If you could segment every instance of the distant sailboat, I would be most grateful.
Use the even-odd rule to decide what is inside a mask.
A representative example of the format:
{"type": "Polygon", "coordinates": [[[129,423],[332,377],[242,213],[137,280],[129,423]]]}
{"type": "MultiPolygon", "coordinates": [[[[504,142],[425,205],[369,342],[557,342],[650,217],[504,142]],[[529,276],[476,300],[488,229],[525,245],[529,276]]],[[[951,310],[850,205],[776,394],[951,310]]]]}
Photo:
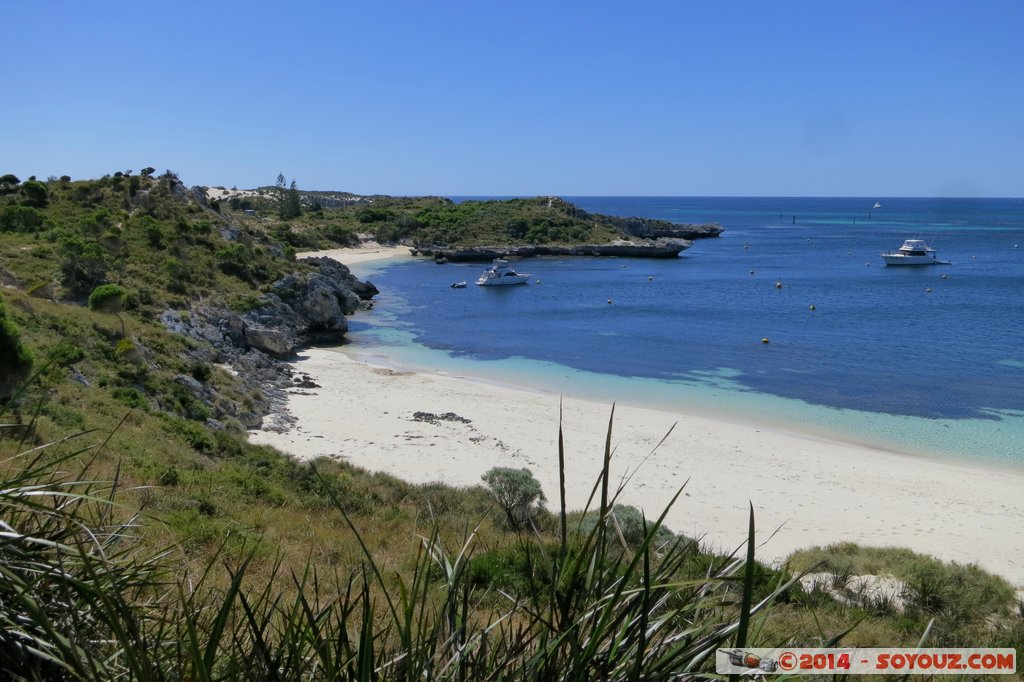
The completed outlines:
{"type": "Polygon", "coordinates": [[[877,209],[881,208],[881,204],[879,202],[875,202],[873,209],[877,209]]]}

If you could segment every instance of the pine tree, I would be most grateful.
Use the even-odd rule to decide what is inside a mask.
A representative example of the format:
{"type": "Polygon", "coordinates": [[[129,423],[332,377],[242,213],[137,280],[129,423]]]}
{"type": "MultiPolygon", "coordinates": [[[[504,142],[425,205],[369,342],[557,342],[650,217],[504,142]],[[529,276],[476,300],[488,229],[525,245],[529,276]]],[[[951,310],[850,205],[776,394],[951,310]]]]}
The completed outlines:
{"type": "Polygon", "coordinates": [[[276,185],[278,197],[278,212],[279,216],[282,220],[286,220],[297,217],[301,214],[301,204],[300,197],[295,180],[293,179],[289,188],[286,190],[285,179],[283,174],[279,174],[276,185]]]}

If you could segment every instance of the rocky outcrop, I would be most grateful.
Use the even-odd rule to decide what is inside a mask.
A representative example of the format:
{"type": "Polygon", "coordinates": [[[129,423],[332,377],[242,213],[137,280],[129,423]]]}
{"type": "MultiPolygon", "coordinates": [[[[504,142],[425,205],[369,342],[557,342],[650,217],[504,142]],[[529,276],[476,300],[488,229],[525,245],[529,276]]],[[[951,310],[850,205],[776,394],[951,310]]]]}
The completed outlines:
{"type": "Polygon", "coordinates": [[[295,384],[290,365],[277,360],[291,357],[301,347],[315,343],[340,343],[348,328],[346,316],[361,308],[372,307],[371,298],[379,292],[372,283],[358,280],[345,266],[329,258],[311,258],[300,261],[315,267],[283,278],[272,285],[272,291],[258,299],[256,308],[242,312],[219,306],[198,306],[188,311],[167,310],[160,319],[170,330],[201,342],[189,354],[196,360],[230,365],[249,394],[258,396],[250,410],[231,410],[233,403],[204,393],[205,386],[182,374],[174,380],[187,389],[197,398],[214,408],[217,419],[228,417],[237,419],[250,429],[262,424],[261,413],[279,412],[287,393],[295,384]]]}
{"type": "Polygon", "coordinates": [[[650,239],[667,238],[693,240],[697,239],[718,237],[724,230],[720,225],[712,223],[706,224],[687,224],[673,223],[668,221],[641,217],[623,217],[598,214],[591,214],[581,209],[576,209],[576,215],[581,218],[609,224],[631,236],[650,239]]]}
{"type": "Polygon", "coordinates": [[[653,239],[662,238],[668,238],[692,240],[706,238],[717,238],[724,229],[718,224],[706,224],[698,225],[673,223],[666,221],[643,218],[620,218],[605,216],[601,216],[602,220],[610,221],[614,225],[628,234],[636,237],[653,239]]]}
{"type": "Polygon", "coordinates": [[[289,275],[273,284],[271,293],[265,294],[258,302],[260,307],[241,314],[234,313],[227,316],[225,328],[227,335],[236,346],[255,348],[275,357],[282,358],[291,356],[299,347],[313,343],[339,342],[348,329],[346,317],[361,307],[371,307],[369,301],[379,292],[372,283],[360,281],[352,275],[347,267],[329,258],[311,258],[301,261],[318,267],[317,271],[289,275]]]}
{"type": "Polygon", "coordinates": [[[411,250],[413,254],[440,259],[444,258],[451,262],[484,262],[501,257],[570,256],[610,256],[644,258],[675,258],[684,250],[693,245],[691,240],[668,238],[648,239],[622,240],[606,244],[587,244],[567,246],[539,245],[509,246],[488,246],[457,248],[449,248],[441,246],[427,246],[417,247],[411,250]]]}

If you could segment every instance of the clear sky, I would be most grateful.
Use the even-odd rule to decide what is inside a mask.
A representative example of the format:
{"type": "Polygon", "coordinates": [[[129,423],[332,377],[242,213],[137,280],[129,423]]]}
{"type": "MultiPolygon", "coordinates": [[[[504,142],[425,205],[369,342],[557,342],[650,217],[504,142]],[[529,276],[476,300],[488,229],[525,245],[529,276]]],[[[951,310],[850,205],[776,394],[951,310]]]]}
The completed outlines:
{"type": "Polygon", "coordinates": [[[280,171],[302,188],[390,194],[548,195],[1024,196],[1024,0],[684,1],[373,0],[304,2],[142,0],[134,2],[6,2],[0,10],[0,36],[4,57],[0,106],[0,173],[81,178],[148,166],[174,170],[188,184],[248,187],[272,184],[280,171]]]}

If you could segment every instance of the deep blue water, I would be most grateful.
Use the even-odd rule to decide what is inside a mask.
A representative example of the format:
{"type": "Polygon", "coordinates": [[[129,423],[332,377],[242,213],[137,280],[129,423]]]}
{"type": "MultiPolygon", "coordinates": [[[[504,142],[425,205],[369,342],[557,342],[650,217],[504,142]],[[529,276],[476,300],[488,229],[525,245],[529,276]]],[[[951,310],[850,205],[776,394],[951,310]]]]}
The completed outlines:
{"type": "Polygon", "coordinates": [[[519,287],[450,289],[450,282],[477,278],[481,264],[437,266],[428,261],[402,262],[379,271],[371,278],[384,293],[381,305],[390,322],[407,332],[414,343],[477,362],[523,358],[608,376],[657,380],[661,402],[694,401],[702,386],[724,390],[747,400],[762,396],[765,411],[791,400],[807,407],[802,418],[821,421],[814,408],[844,411],[844,429],[868,438],[875,435],[871,415],[909,416],[908,429],[965,429],[948,437],[949,448],[938,430],[923,439],[908,437],[903,447],[925,442],[927,449],[1021,461],[1024,415],[1024,199],[1011,199],[566,197],[589,212],[660,218],[683,223],[717,222],[726,229],[721,238],[699,240],[677,260],[535,258],[514,263],[517,269],[532,273],[530,285],[519,287]],[[878,254],[914,237],[924,238],[951,264],[913,268],[886,267],[878,254]]]}

